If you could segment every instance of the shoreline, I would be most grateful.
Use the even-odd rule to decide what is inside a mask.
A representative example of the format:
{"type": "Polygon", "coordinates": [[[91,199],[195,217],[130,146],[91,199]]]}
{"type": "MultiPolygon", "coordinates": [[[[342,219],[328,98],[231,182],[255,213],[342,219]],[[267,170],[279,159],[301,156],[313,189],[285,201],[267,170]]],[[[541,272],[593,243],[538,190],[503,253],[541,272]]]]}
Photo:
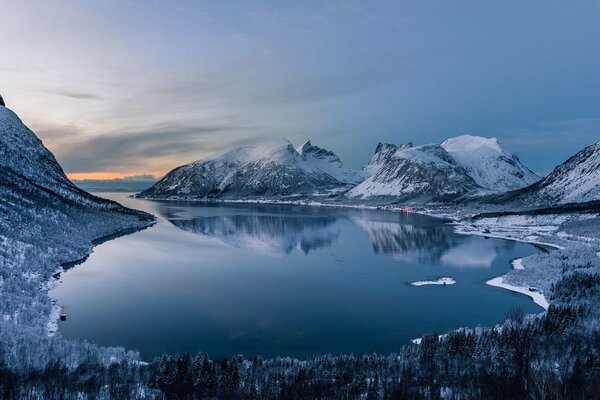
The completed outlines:
{"type": "MultiPolygon", "coordinates": [[[[310,207],[337,208],[390,211],[388,212],[402,212],[399,207],[380,205],[352,204],[330,204],[313,201],[241,200],[197,199],[190,200],[174,199],[137,198],[134,193],[129,196],[141,200],[173,202],[238,204],[278,205],[287,206],[292,205],[310,207]]],[[[421,211],[421,209],[411,209],[410,213],[431,217],[445,222],[453,226],[453,231],[458,234],[479,236],[531,244],[558,250],[566,248],[557,244],[510,236],[501,235],[481,230],[470,231],[462,228],[468,227],[468,221],[456,214],[452,217],[442,214],[436,214],[433,210],[421,211]]],[[[530,291],[528,286],[516,286],[503,282],[508,272],[504,274],[485,281],[486,285],[503,289],[529,297],[535,303],[547,311],[550,305],[544,294],[538,291],[530,291]]],[[[89,254],[85,257],[70,263],[79,263],[86,260],[93,251],[93,247],[104,242],[103,238],[110,240],[146,229],[154,225],[159,218],[155,216],[155,220],[147,226],[139,229],[126,229],[112,235],[104,236],[93,241],[89,254]]],[[[520,270],[524,269],[523,258],[518,258],[510,261],[511,269],[520,270]]],[[[54,322],[58,332],[58,321],[60,306],[56,305],[58,309],[57,318],[54,322]]],[[[409,340],[409,343],[419,344],[421,338],[409,340]]],[[[439,336],[444,337],[447,333],[439,336]]]]}
{"type": "MultiPolygon", "coordinates": [[[[201,203],[217,203],[283,205],[294,205],[312,207],[341,208],[358,209],[376,210],[396,212],[402,212],[399,207],[387,205],[345,204],[329,204],[311,200],[300,200],[296,201],[247,199],[248,200],[224,199],[164,199],[139,197],[139,199],[170,202],[185,201],[201,203]]],[[[467,235],[472,235],[497,239],[508,240],[523,243],[531,244],[558,250],[566,249],[565,247],[556,244],[496,234],[476,230],[472,231],[461,229],[467,227],[467,222],[456,214],[452,217],[446,214],[437,214],[434,210],[422,212],[418,207],[414,212],[411,208],[410,213],[436,218],[453,226],[453,230],[456,234],[467,235]]],[[[529,287],[515,286],[502,282],[508,273],[506,273],[485,282],[485,284],[495,287],[499,287],[512,292],[522,294],[531,298],[533,302],[541,306],[546,311],[549,306],[549,302],[542,293],[529,291],[529,287]]],[[[523,258],[510,261],[511,269],[521,270],[525,268],[523,264],[523,258]]],[[[138,199],[135,193],[130,196],[138,199]]]]}
{"type": "Polygon", "coordinates": [[[508,284],[504,282],[504,275],[486,281],[486,284],[491,286],[505,289],[514,292],[523,294],[531,298],[533,301],[535,303],[542,307],[546,312],[548,309],[550,304],[549,303],[543,294],[537,291],[532,291],[527,287],[521,287],[508,284]]]}
{"type": "Polygon", "coordinates": [[[125,228],[111,234],[101,236],[92,240],[89,247],[87,254],[77,259],[61,263],[49,280],[45,281],[43,284],[42,290],[46,292],[52,303],[52,307],[46,327],[46,332],[49,337],[55,336],[59,329],[59,321],[62,310],[62,306],[55,299],[50,296],[49,292],[59,284],[60,280],[61,274],[76,266],[80,265],[88,259],[93,252],[95,247],[112,240],[147,229],[153,226],[157,223],[157,219],[155,215],[153,220],[149,221],[148,225],[137,227],[133,227],[125,228]]]}
{"type": "MultiPolygon", "coordinates": [[[[548,309],[550,304],[544,294],[536,290],[531,292],[528,286],[519,286],[508,284],[503,281],[508,273],[493,278],[485,282],[486,285],[501,288],[512,292],[521,294],[531,298],[533,302],[543,308],[545,313],[548,309]]],[[[541,246],[545,246],[555,250],[561,250],[566,247],[555,244],[522,238],[493,234],[492,232],[486,233],[482,231],[472,231],[460,230],[460,227],[466,226],[464,222],[455,221],[453,224],[455,227],[454,231],[458,234],[479,236],[505,240],[509,240],[517,242],[541,246]]],[[[526,266],[522,263],[526,257],[522,257],[510,261],[512,270],[524,270],[526,266]]]]}
{"type": "MultiPolygon", "coordinates": [[[[364,209],[397,212],[402,212],[399,207],[387,205],[345,204],[329,204],[311,200],[299,201],[271,200],[262,200],[208,199],[195,199],[191,200],[140,198],[155,201],[187,201],[201,203],[224,203],[251,204],[294,205],[313,207],[364,209]]],[[[522,238],[514,237],[476,230],[471,231],[467,230],[467,221],[456,214],[452,217],[446,214],[437,214],[434,210],[429,210],[424,212],[417,208],[413,213],[438,219],[453,225],[453,231],[458,234],[479,236],[531,244],[553,249],[561,250],[566,247],[554,243],[550,243],[522,238]]],[[[530,291],[528,286],[516,286],[503,282],[508,272],[504,274],[493,278],[485,282],[486,285],[501,288],[512,292],[521,294],[531,298],[534,303],[539,305],[547,312],[549,303],[544,294],[538,291],[530,291]]],[[[523,262],[524,258],[518,258],[510,262],[512,270],[521,270],[525,269],[523,262]]],[[[132,197],[137,198],[134,193],[132,197]]]]}

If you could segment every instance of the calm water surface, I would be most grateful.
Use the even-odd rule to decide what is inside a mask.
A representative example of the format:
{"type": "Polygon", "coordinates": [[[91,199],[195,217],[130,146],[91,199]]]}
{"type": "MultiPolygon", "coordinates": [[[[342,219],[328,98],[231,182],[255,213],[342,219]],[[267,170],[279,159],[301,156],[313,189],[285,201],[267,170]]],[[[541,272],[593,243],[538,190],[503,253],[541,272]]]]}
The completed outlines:
{"type": "Polygon", "coordinates": [[[106,197],[159,216],[160,221],[155,227],[101,244],[86,261],[62,274],[62,283],[50,292],[62,307],[69,318],[58,326],[65,337],[87,339],[102,345],[120,346],[139,350],[146,360],[161,354],[205,351],[214,357],[243,354],[249,357],[259,354],[265,356],[290,355],[300,357],[329,353],[393,352],[410,340],[429,332],[443,332],[463,326],[493,325],[501,321],[512,306],[521,306],[528,312],[542,311],[528,297],[485,285],[485,280],[508,272],[510,260],[540,251],[531,245],[501,240],[454,234],[450,226],[428,217],[389,212],[288,206],[201,204],[130,199],[124,193],[101,193],[106,197]],[[412,287],[407,282],[436,278],[449,275],[459,281],[456,285],[412,287]]]}

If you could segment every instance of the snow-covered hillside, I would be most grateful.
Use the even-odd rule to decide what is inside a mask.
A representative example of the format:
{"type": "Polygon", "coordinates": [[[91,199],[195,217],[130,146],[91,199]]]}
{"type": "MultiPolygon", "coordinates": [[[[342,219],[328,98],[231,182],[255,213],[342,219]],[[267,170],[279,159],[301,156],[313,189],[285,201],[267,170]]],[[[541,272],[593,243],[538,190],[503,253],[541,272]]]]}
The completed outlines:
{"type": "Polygon", "coordinates": [[[359,183],[367,177],[366,173],[362,171],[356,171],[348,168],[344,165],[336,154],[331,151],[312,145],[310,139],[296,150],[302,155],[303,159],[316,171],[320,171],[333,177],[343,184],[355,184],[359,183]]]}
{"type": "Polygon", "coordinates": [[[173,198],[184,197],[188,198],[257,197],[279,197],[299,195],[312,196],[327,193],[333,190],[340,190],[361,179],[361,173],[346,168],[335,154],[315,146],[308,142],[296,150],[288,140],[280,140],[265,143],[244,145],[174,169],[149,189],[141,193],[139,197],[164,198],[173,198]]]}
{"type": "Polygon", "coordinates": [[[123,356],[123,351],[97,349],[93,346],[67,342],[61,338],[48,338],[48,333],[56,330],[57,311],[48,295],[47,290],[61,264],[79,259],[89,254],[93,240],[126,231],[143,228],[152,223],[153,218],[148,214],[128,209],[114,202],[95,197],[75,187],[67,178],[52,154],[10,109],[0,106],[0,332],[0,363],[5,366],[17,365],[35,367],[47,364],[50,359],[62,363],[70,362],[75,365],[90,357],[103,362],[123,356]]]}
{"type": "Polygon", "coordinates": [[[361,200],[388,198],[393,198],[398,201],[416,200],[421,201],[435,201],[456,199],[462,196],[488,192],[501,192],[527,186],[541,179],[521,164],[518,158],[500,147],[495,137],[490,139],[474,136],[464,135],[446,140],[440,145],[430,145],[414,147],[409,143],[398,147],[388,144],[379,144],[372,158],[364,169],[372,176],[347,193],[348,197],[361,200]]]}
{"type": "Polygon", "coordinates": [[[468,135],[463,135],[445,140],[441,145],[454,159],[481,187],[499,192],[513,190],[531,185],[541,179],[521,163],[518,157],[501,148],[496,138],[486,138],[468,135]]]}
{"type": "Polygon", "coordinates": [[[414,147],[405,145],[386,157],[380,167],[366,180],[348,192],[347,197],[355,199],[392,199],[396,201],[437,201],[450,200],[480,189],[475,180],[468,175],[465,169],[458,165],[448,152],[439,145],[429,145],[414,147]]]}
{"type": "Polygon", "coordinates": [[[14,179],[34,185],[39,189],[48,192],[64,201],[72,202],[80,206],[92,207],[96,209],[122,211],[128,210],[114,202],[96,197],[76,187],[66,176],[52,153],[48,150],[31,130],[27,128],[15,113],[4,106],[0,106],[0,168],[4,171],[6,180],[10,176],[14,179]]]}
{"type": "Polygon", "coordinates": [[[547,206],[595,201],[600,201],[600,142],[585,148],[554,169],[552,173],[542,180],[526,188],[508,193],[493,199],[493,202],[509,205],[523,205],[529,208],[534,207],[547,206]]]}
{"type": "Polygon", "coordinates": [[[383,143],[378,143],[375,152],[368,163],[363,167],[363,171],[365,172],[370,176],[377,172],[383,165],[399,148],[404,149],[412,147],[412,143],[403,144],[399,147],[393,144],[383,143]]]}

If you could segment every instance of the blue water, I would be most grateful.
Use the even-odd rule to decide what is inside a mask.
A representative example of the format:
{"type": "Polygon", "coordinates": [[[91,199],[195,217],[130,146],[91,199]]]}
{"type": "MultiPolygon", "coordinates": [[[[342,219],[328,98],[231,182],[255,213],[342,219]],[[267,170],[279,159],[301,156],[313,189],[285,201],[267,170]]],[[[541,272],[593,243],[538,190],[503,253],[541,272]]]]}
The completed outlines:
{"type": "Polygon", "coordinates": [[[165,353],[206,352],[213,357],[243,354],[248,357],[287,355],[301,357],[329,353],[393,352],[412,339],[429,332],[443,332],[463,326],[491,326],[502,321],[510,307],[521,306],[527,313],[543,310],[527,297],[484,284],[486,280],[507,273],[512,259],[541,251],[532,245],[501,240],[455,234],[449,225],[425,216],[377,211],[292,206],[204,204],[161,202],[133,199],[122,193],[101,193],[106,197],[159,216],[160,222],[154,227],[101,244],[86,261],[61,275],[62,283],[50,292],[69,317],[58,326],[65,337],[87,339],[99,344],[137,349],[146,360],[165,353]],[[413,287],[408,282],[442,277],[455,277],[456,285],[413,287]]]}

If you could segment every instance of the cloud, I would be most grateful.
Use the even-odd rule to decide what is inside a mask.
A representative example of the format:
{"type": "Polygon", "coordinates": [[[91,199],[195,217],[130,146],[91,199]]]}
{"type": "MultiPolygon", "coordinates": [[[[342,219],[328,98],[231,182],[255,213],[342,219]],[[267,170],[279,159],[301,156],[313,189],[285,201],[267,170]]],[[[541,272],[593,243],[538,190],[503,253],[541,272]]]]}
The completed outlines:
{"type": "Polygon", "coordinates": [[[193,157],[204,152],[211,152],[215,150],[215,137],[222,136],[227,132],[235,131],[238,127],[230,126],[203,126],[178,122],[166,122],[139,129],[113,131],[90,137],[83,137],[75,142],[63,141],[62,146],[57,149],[57,155],[60,159],[65,169],[71,172],[82,172],[102,170],[125,169],[139,169],[163,159],[192,161],[193,157]]]}
{"type": "Polygon", "coordinates": [[[86,100],[98,100],[103,98],[99,96],[94,94],[75,91],[64,90],[60,90],[58,91],[47,91],[47,94],[48,93],[59,96],[67,97],[75,99],[86,100]]]}

